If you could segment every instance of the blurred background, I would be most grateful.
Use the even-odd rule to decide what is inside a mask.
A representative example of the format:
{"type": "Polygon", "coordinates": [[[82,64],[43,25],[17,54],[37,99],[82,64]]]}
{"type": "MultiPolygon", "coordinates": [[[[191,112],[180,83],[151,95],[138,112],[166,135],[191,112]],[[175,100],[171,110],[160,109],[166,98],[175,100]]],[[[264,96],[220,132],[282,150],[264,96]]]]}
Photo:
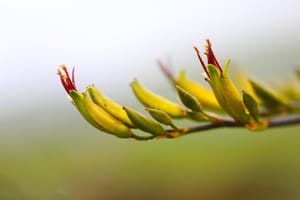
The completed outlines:
{"type": "Polygon", "coordinates": [[[147,87],[172,99],[177,99],[168,82],[161,73],[156,63],[157,58],[170,63],[174,73],[185,67],[189,76],[201,82],[202,71],[191,46],[203,47],[206,37],[212,41],[215,52],[222,63],[228,58],[232,58],[232,68],[238,67],[256,79],[270,85],[282,81],[288,81],[295,67],[300,65],[300,26],[299,1],[295,0],[256,0],[246,1],[230,0],[226,1],[178,0],[148,1],[128,0],[124,1],[60,0],[43,1],[33,0],[0,0],[0,7],[0,199],[81,199],[244,199],[300,199],[300,126],[280,128],[254,133],[239,129],[221,129],[204,132],[177,139],[140,142],[119,139],[96,130],[85,122],[71,104],[55,72],[61,64],[76,68],[76,84],[81,91],[92,82],[106,94],[122,104],[144,110],[131,93],[129,84],[135,76],[147,87]]]}

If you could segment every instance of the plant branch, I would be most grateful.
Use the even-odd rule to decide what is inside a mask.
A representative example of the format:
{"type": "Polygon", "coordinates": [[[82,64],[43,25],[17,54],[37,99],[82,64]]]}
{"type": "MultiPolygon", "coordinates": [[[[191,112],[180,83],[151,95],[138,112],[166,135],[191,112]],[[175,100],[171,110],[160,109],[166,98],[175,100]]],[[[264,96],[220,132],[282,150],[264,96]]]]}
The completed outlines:
{"type": "MultiPolygon", "coordinates": [[[[299,97],[300,91],[294,88],[290,84],[277,91],[271,91],[253,80],[249,80],[245,82],[240,82],[237,86],[231,80],[228,73],[229,60],[225,63],[224,68],[221,67],[211,47],[211,42],[207,39],[204,53],[207,58],[207,63],[202,59],[198,48],[194,47],[198,58],[206,74],[205,80],[211,85],[210,90],[198,83],[185,77],[184,70],[177,77],[167,65],[159,60],[157,62],[160,67],[162,72],[168,79],[176,89],[177,94],[182,104],[170,100],[144,87],[135,79],[130,85],[137,99],[145,106],[147,110],[154,119],[147,118],[138,112],[118,104],[111,99],[107,97],[93,85],[89,86],[83,93],[77,90],[75,86],[74,73],[74,68],[71,77],[68,72],[66,66],[62,65],[58,71],[62,85],[71,98],[73,103],[83,117],[92,125],[101,131],[112,134],[121,138],[132,138],[138,140],[149,140],[163,138],[174,138],[193,133],[219,128],[233,127],[245,128],[251,131],[257,131],[275,127],[282,127],[300,124],[300,104],[299,97]],[[191,119],[199,122],[200,124],[188,127],[177,128],[173,123],[171,117],[179,119],[191,119]],[[137,133],[137,135],[133,129],[144,131],[146,135],[137,133]],[[169,125],[167,130],[161,125],[169,125]],[[244,88],[241,94],[238,88],[244,88]],[[217,116],[220,111],[224,114],[217,116]],[[213,113],[203,112],[207,110],[213,113]]],[[[299,79],[300,70],[298,69],[296,73],[299,79]]],[[[244,75],[242,75],[237,79],[245,79],[244,75]]]]}
{"type": "MultiPolygon", "coordinates": [[[[212,123],[196,126],[194,126],[181,129],[184,130],[182,134],[183,135],[204,131],[208,130],[213,129],[224,127],[235,127],[240,128],[244,127],[244,125],[236,122],[233,120],[227,120],[221,123],[212,123]]],[[[298,116],[287,117],[283,117],[270,119],[268,128],[279,127],[294,125],[300,124],[300,115],[296,115],[298,116]]],[[[171,133],[175,131],[173,130],[167,130],[167,132],[171,133]]],[[[172,137],[172,133],[170,136],[172,137]]]]}

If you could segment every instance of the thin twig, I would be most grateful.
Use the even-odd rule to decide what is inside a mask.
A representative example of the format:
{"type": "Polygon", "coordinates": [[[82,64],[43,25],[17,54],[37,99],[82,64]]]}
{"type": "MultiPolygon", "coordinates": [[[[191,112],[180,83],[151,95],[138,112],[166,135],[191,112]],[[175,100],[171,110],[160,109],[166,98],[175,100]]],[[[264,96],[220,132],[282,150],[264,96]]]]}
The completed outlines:
{"type": "Polygon", "coordinates": [[[269,126],[270,128],[273,127],[285,126],[292,125],[300,124],[300,116],[298,115],[296,116],[292,116],[281,118],[275,118],[271,120],[270,121],[269,126]]]}
{"type": "MultiPolygon", "coordinates": [[[[196,126],[184,128],[186,130],[183,134],[187,134],[199,132],[208,130],[213,129],[224,127],[238,127],[240,128],[245,126],[232,120],[227,120],[222,123],[211,123],[198,126],[196,126]]],[[[269,121],[269,125],[268,128],[278,127],[294,125],[299,125],[300,123],[300,116],[294,116],[292,117],[284,117],[272,119],[269,121]]],[[[172,132],[175,130],[168,130],[168,132],[172,132]]]]}

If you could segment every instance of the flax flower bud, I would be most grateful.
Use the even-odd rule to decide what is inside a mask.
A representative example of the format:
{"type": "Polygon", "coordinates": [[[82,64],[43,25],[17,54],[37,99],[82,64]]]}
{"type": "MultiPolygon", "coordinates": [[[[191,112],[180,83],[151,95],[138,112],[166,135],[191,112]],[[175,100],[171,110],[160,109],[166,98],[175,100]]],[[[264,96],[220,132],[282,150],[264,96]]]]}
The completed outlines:
{"type": "Polygon", "coordinates": [[[210,41],[206,40],[207,44],[205,54],[207,56],[207,60],[208,64],[206,65],[201,57],[199,50],[195,46],[194,48],[196,51],[199,60],[207,76],[206,80],[210,85],[213,91],[218,102],[224,111],[225,111],[237,122],[242,124],[246,124],[250,122],[251,118],[247,109],[243,102],[242,96],[235,86],[229,78],[228,73],[228,69],[230,61],[228,60],[225,65],[223,69],[217,60],[212,50],[210,41]]]}

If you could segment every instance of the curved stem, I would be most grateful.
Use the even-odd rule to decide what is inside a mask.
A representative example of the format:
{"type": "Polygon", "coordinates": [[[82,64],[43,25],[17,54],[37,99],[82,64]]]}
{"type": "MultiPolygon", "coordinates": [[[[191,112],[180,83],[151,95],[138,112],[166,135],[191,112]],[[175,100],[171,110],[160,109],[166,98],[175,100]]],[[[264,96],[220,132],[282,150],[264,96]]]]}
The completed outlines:
{"type": "MultiPolygon", "coordinates": [[[[184,128],[186,130],[182,135],[199,132],[208,130],[213,129],[224,127],[244,127],[244,125],[236,122],[233,120],[227,120],[220,123],[212,123],[196,126],[195,126],[184,128]]],[[[300,115],[296,115],[298,116],[286,117],[285,117],[270,119],[268,128],[278,127],[285,126],[295,125],[300,124],[300,115]]],[[[174,132],[174,130],[167,130],[168,133],[174,132]]]]}
{"type": "Polygon", "coordinates": [[[296,115],[298,116],[287,117],[281,118],[275,118],[271,120],[270,119],[269,127],[273,127],[284,126],[293,125],[300,124],[300,115],[296,115]]]}

